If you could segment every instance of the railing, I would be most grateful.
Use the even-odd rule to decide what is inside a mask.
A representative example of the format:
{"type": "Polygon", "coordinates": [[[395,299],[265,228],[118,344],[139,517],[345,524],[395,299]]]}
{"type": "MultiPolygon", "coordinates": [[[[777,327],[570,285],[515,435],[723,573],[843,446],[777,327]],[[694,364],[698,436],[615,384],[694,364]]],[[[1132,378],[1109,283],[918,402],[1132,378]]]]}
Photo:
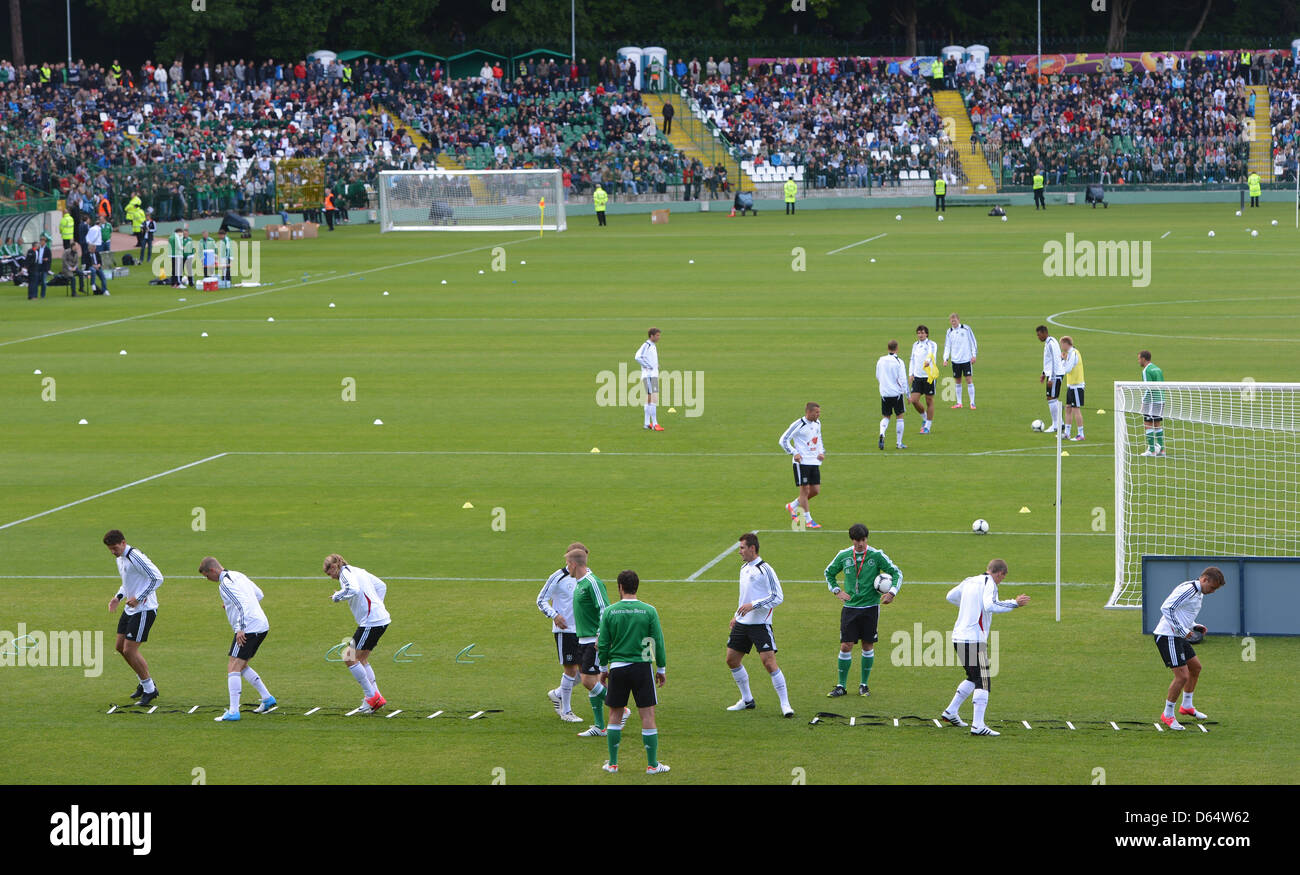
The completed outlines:
{"type": "Polygon", "coordinates": [[[1036,168],[1042,166],[1049,185],[1096,183],[1152,185],[1170,184],[1204,186],[1242,183],[1248,174],[1249,144],[1234,137],[1201,137],[1162,141],[1159,145],[1145,143],[1117,148],[1114,144],[1074,143],[1049,143],[1039,147],[1036,154],[1018,144],[978,143],[1001,189],[1030,185],[1036,168]],[[1182,172],[1177,169],[1178,158],[1168,155],[1178,142],[1182,144],[1182,172]],[[1215,154],[1221,145],[1226,151],[1221,165],[1215,154]],[[1157,156],[1162,166],[1155,166],[1157,156]]]}
{"type": "Polygon", "coordinates": [[[691,109],[692,96],[681,97],[681,85],[675,77],[668,75],[666,79],[668,87],[663,94],[671,93],[681,98],[684,110],[673,117],[673,125],[681,130],[699,150],[708,164],[712,166],[729,159],[738,165],[744,156],[739,155],[728,148],[726,140],[718,127],[711,122],[705,123],[691,109]]]}

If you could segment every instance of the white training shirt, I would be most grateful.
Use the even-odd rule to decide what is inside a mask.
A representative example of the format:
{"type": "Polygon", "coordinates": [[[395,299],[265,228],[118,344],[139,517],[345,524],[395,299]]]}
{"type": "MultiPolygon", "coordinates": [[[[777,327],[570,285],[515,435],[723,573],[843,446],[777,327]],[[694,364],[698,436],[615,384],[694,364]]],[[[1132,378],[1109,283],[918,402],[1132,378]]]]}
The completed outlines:
{"type": "Polygon", "coordinates": [[[1056,339],[1049,335],[1043,343],[1043,365],[1042,374],[1049,378],[1063,377],[1066,372],[1063,367],[1064,363],[1062,360],[1059,345],[1056,339]]]}
{"type": "Polygon", "coordinates": [[[906,367],[899,356],[893,352],[879,357],[876,367],[876,376],[882,398],[891,398],[907,394],[908,386],[906,367]]]}
{"type": "Polygon", "coordinates": [[[969,363],[977,354],[977,343],[972,329],[967,325],[963,323],[954,328],[950,326],[946,332],[943,359],[945,363],[950,360],[955,363],[962,364],[969,363]]]}
{"type": "Polygon", "coordinates": [[[997,584],[988,573],[967,578],[947,592],[947,601],[959,606],[958,617],[953,630],[953,641],[973,643],[987,642],[992,614],[1011,611],[1019,606],[1014,600],[1008,601],[998,600],[997,584]]]}
{"type": "Polygon", "coordinates": [[[1184,582],[1173,589],[1160,608],[1161,618],[1154,630],[1155,635],[1170,635],[1184,638],[1192,628],[1201,607],[1203,596],[1198,580],[1184,582]]]}
{"type": "Polygon", "coordinates": [[[115,558],[122,581],[118,594],[123,598],[125,614],[131,616],[149,610],[158,610],[156,591],[164,579],[157,567],[142,551],[127,545],[122,555],[115,558]],[[124,604],[127,598],[135,598],[139,603],[134,607],[124,604]]]}
{"type": "Polygon", "coordinates": [[[659,374],[659,366],[657,350],[657,345],[648,339],[641,345],[634,358],[642,368],[642,378],[651,377],[657,378],[659,374]]]}
{"type": "Polygon", "coordinates": [[[735,619],[737,623],[753,625],[770,624],[775,607],[783,601],[783,594],[779,580],[771,567],[759,557],[741,566],[739,580],[739,606],[752,602],[752,610],[742,618],[737,611],[735,619]]]}
{"type": "MultiPolygon", "coordinates": [[[[1080,356],[1076,348],[1071,347],[1064,360],[1062,367],[1062,371],[1063,375],[1068,376],[1073,369],[1080,364],[1080,356]]],[[[1067,382],[1067,386],[1072,386],[1085,387],[1085,383],[1081,382],[1076,384],[1067,382]]]]}
{"type": "Polygon", "coordinates": [[[914,377],[929,379],[929,375],[926,371],[924,366],[926,359],[934,359],[937,363],[937,344],[932,340],[917,340],[913,345],[910,360],[910,375],[914,377]]]}
{"type": "Polygon", "coordinates": [[[821,439],[821,427],[820,420],[814,422],[801,417],[791,424],[782,435],[779,442],[781,447],[787,454],[801,456],[798,464],[816,466],[822,464],[817,456],[826,452],[821,439]]]}
{"type": "Polygon", "coordinates": [[[226,569],[219,576],[219,592],[233,631],[249,633],[264,633],[269,631],[269,622],[259,603],[263,597],[263,593],[257,585],[242,573],[226,569]]]}
{"type": "Polygon", "coordinates": [[[387,585],[381,580],[363,569],[344,564],[340,570],[339,582],[342,588],[331,596],[334,602],[347,600],[359,627],[374,627],[388,625],[391,620],[383,601],[387,585]]]}
{"type": "Polygon", "coordinates": [[[576,621],[573,608],[573,594],[578,580],[568,574],[566,567],[562,567],[548,577],[537,597],[537,606],[542,613],[553,620],[558,616],[562,616],[567,624],[565,630],[553,623],[552,632],[565,632],[576,633],[576,621]]]}

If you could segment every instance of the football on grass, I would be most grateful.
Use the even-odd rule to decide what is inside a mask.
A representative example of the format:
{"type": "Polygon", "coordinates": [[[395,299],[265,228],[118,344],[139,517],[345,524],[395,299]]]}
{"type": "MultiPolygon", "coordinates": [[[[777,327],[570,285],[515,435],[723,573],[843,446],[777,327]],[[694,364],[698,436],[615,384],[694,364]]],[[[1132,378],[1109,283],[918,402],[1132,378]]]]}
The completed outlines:
{"type": "Polygon", "coordinates": [[[874,586],[877,591],[883,594],[890,592],[893,585],[892,576],[886,573],[882,573],[875,578],[874,586]]]}
{"type": "Polygon", "coordinates": [[[1042,420],[1037,419],[1031,422],[1031,429],[1035,432],[1042,432],[1045,426],[1042,420]]]}
{"type": "Polygon", "coordinates": [[[989,526],[986,520],[982,519],[976,519],[972,524],[972,531],[976,534],[982,535],[988,533],[989,529],[989,526]]]}

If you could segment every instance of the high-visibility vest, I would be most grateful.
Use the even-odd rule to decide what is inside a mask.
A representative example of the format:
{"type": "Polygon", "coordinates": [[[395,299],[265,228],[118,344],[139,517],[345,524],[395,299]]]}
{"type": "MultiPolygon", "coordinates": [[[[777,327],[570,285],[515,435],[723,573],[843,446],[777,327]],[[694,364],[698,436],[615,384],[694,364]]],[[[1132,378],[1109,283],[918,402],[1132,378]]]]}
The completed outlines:
{"type": "Polygon", "coordinates": [[[936,59],[932,66],[932,79],[943,79],[943,65],[941,60],[936,59]]]}
{"type": "Polygon", "coordinates": [[[597,188],[593,195],[593,201],[594,207],[597,212],[602,212],[606,210],[606,206],[608,199],[608,195],[603,188],[597,188]]]}
{"type": "Polygon", "coordinates": [[[352,80],[352,71],[350,67],[344,64],[343,69],[343,81],[350,83],[352,80]]]}
{"type": "Polygon", "coordinates": [[[1247,51],[1243,51],[1240,56],[1240,63],[1244,66],[1250,67],[1252,62],[1252,57],[1251,53],[1247,51]]]}
{"type": "Polygon", "coordinates": [[[331,211],[335,209],[334,202],[334,196],[332,192],[327,191],[325,197],[324,204],[324,208],[331,211]]]}
{"type": "Polygon", "coordinates": [[[938,196],[942,196],[946,195],[946,181],[941,178],[936,178],[934,187],[935,195],[938,196]]]}
{"type": "Polygon", "coordinates": [[[111,73],[115,78],[120,79],[122,75],[122,67],[118,64],[113,64],[110,69],[111,73]]]}
{"type": "Polygon", "coordinates": [[[75,229],[75,223],[70,213],[65,213],[60,221],[59,226],[61,238],[65,241],[73,240],[75,229]]]}
{"type": "Polygon", "coordinates": [[[1034,190],[1039,190],[1044,188],[1044,175],[1037,173],[1033,177],[1032,186],[1034,190]]]}
{"type": "Polygon", "coordinates": [[[1251,173],[1248,178],[1249,192],[1252,198],[1261,196],[1261,176],[1257,173],[1251,173]]]}
{"type": "Polygon", "coordinates": [[[40,82],[43,84],[48,84],[51,80],[52,72],[48,65],[43,65],[40,69],[39,73],[40,77],[40,82]]]}
{"type": "Polygon", "coordinates": [[[785,203],[794,203],[796,199],[797,185],[793,179],[787,180],[784,186],[785,203]]]}

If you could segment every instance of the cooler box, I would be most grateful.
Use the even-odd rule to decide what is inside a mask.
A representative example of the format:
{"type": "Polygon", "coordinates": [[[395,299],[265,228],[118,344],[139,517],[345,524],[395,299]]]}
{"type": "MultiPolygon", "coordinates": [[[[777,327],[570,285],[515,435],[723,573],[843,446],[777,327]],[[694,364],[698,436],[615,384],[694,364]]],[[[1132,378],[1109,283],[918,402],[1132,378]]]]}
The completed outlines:
{"type": "Polygon", "coordinates": [[[651,214],[651,220],[652,224],[667,224],[669,221],[670,211],[666,209],[661,210],[654,210],[651,214]]]}
{"type": "Polygon", "coordinates": [[[202,280],[202,291],[217,291],[219,286],[219,281],[217,277],[204,277],[202,280]]]}

